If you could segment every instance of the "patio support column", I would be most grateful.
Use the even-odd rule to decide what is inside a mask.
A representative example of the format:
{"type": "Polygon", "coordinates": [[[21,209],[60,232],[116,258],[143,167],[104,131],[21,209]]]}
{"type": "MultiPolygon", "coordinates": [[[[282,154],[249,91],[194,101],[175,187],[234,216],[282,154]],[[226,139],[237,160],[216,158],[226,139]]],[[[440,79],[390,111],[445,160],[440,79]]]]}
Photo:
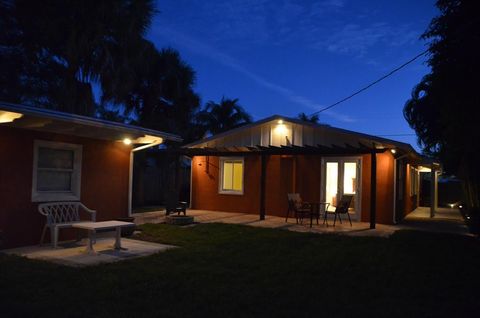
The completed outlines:
{"type": "Polygon", "coordinates": [[[434,164],[432,164],[431,167],[431,179],[430,184],[431,182],[430,199],[430,216],[432,219],[435,215],[435,211],[437,207],[438,194],[437,192],[438,188],[437,181],[437,172],[436,172],[434,164]]]}
{"type": "Polygon", "coordinates": [[[376,187],[377,161],[375,148],[371,153],[371,180],[370,184],[371,188],[370,199],[370,229],[375,229],[376,225],[376,187]]]}
{"type": "Polygon", "coordinates": [[[265,203],[266,183],[266,170],[267,158],[265,154],[261,154],[261,165],[260,186],[260,220],[265,220],[265,203]]]}

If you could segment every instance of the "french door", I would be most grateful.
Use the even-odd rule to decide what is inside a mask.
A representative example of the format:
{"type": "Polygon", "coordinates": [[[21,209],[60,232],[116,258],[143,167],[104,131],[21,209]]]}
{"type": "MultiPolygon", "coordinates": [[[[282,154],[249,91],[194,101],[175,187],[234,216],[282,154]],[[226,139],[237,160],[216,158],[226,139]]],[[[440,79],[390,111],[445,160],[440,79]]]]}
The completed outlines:
{"type": "Polygon", "coordinates": [[[322,178],[321,195],[322,201],[330,203],[329,210],[334,210],[337,204],[344,194],[355,195],[349,209],[352,218],[360,220],[360,203],[361,197],[360,193],[361,189],[361,158],[352,157],[344,158],[327,158],[322,159],[322,178]]]}

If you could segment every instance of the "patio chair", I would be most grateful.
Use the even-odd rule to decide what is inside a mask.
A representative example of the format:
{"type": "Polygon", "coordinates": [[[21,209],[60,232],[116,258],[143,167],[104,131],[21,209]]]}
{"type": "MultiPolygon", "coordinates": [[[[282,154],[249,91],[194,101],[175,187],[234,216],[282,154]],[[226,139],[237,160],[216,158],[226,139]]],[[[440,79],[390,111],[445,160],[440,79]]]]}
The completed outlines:
{"type": "Polygon", "coordinates": [[[310,217],[310,226],[312,226],[312,221],[315,216],[318,225],[319,215],[318,211],[314,211],[312,204],[308,202],[302,200],[299,193],[287,193],[288,203],[288,208],[285,221],[287,223],[290,213],[293,213],[297,223],[302,223],[305,216],[310,217]]]}
{"type": "Polygon", "coordinates": [[[342,223],[341,216],[342,214],[346,214],[350,223],[351,227],[353,225],[352,224],[350,216],[348,212],[349,208],[354,196],[352,195],[343,195],[336,207],[334,211],[329,211],[326,209],[324,217],[324,224],[326,223],[328,227],[328,222],[327,218],[328,214],[333,214],[335,215],[333,227],[336,223],[337,215],[340,222],[341,223],[342,223]]]}

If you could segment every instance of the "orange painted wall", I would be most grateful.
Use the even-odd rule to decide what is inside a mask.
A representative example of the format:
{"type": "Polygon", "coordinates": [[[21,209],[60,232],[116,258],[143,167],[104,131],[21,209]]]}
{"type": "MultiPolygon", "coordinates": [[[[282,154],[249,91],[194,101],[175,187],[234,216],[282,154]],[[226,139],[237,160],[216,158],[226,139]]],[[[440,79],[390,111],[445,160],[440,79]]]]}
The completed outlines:
{"type": "MultiPolygon", "coordinates": [[[[31,202],[31,197],[33,166],[33,156],[34,140],[42,140],[64,142],[83,145],[82,162],[81,201],[89,208],[97,210],[97,220],[105,220],[128,216],[128,200],[129,154],[130,148],[120,143],[55,134],[37,132],[28,130],[0,127],[0,228],[3,232],[4,248],[38,243],[45,220],[45,217],[39,214],[37,208],[38,203],[31,202]]],[[[68,234],[63,229],[63,235],[68,234]]]]}
{"type": "Polygon", "coordinates": [[[207,156],[199,156],[192,159],[192,200],[191,204],[192,208],[199,209],[233,212],[259,213],[260,203],[260,183],[259,179],[260,173],[260,158],[252,156],[248,156],[244,158],[244,195],[222,194],[218,193],[219,185],[218,186],[219,170],[219,157],[207,156]]]}
{"type": "MultiPolygon", "coordinates": [[[[393,187],[394,183],[394,158],[390,152],[377,154],[377,178],[376,215],[377,223],[388,224],[393,224],[393,203],[394,191],[393,187]]],[[[362,161],[362,213],[361,221],[368,222],[370,221],[370,193],[371,189],[370,185],[371,173],[371,155],[364,155],[362,161]]]]}
{"type": "MultiPolygon", "coordinates": [[[[199,209],[258,214],[260,207],[260,158],[256,156],[245,156],[244,195],[218,194],[218,176],[219,172],[218,157],[209,157],[209,171],[206,170],[206,157],[194,157],[192,164],[192,208],[199,209]]],[[[267,161],[266,184],[266,211],[267,215],[285,216],[287,209],[287,192],[297,192],[301,194],[303,199],[307,201],[320,201],[321,169],[321,157],[310,155],[292,157],[288,156],[270,156],[267,161]]],[[[393,156],[389,153],[377,154],[377,223],[393,224],[393,156]]],[[[370,210],[370,154],[362,157],[362,195],[361,204],[362,214],[361,221],[369,222],[370,210]]]]}

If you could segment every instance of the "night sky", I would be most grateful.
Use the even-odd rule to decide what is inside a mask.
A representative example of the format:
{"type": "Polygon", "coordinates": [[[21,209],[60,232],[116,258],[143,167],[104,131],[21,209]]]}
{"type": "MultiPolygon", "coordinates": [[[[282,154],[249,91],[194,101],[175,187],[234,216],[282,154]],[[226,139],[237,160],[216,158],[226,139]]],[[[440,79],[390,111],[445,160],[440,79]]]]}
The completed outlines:
{"type": "MultiPolygon", "coordinates": [[[[302,1],[286,0],[232,0],[228,1],[188,0],[163,0],[158,2],[158,13],[147,36],[158,48],[172,47],[179,51],[183,59],[196,70],[197,80],[195,88],[204,103],[210,100],[219,101],[222,97],[239,98],[239,103],[257,120],[275,114],[296,117],[299,112],[310,113],[337,101],[385,74],[427,48],[426,43],[419,38],[437,12],[433,0],[372,1],[348,0],[302,1]]],[[[402,109],[413,87],[429,70],[422,57],[399,72],[358,96],[321,114],[320,122],[338,127],[376,135],[407,134],[413,133],[403,117],[402,109]]],[[[416,145],[416,136],[387,137],[416,145]]]]}

